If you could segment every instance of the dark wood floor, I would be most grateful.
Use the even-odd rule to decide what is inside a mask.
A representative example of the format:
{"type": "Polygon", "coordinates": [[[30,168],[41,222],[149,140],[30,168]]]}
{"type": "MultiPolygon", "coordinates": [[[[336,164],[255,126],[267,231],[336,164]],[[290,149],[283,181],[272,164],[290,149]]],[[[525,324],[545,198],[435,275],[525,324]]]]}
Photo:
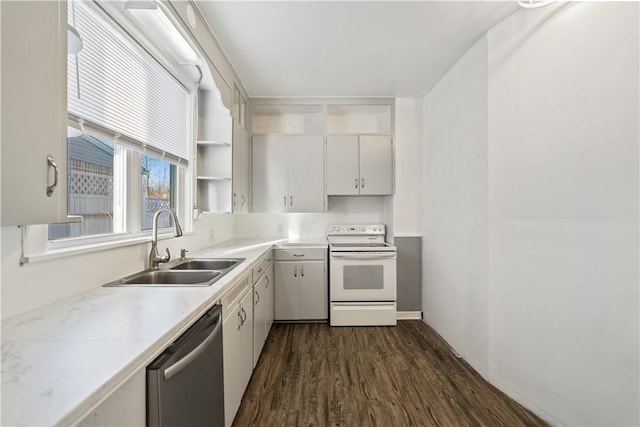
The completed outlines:
{"type": "Polygon", "coordinates": [[[455,357],[436,333],[421,321],[399,321],[397,327],[331,328],[325,324],[274,324],[234,422],[235,426],[405,426],[546,426],[547,424],[482,379],[466,362],[455,357]]]}

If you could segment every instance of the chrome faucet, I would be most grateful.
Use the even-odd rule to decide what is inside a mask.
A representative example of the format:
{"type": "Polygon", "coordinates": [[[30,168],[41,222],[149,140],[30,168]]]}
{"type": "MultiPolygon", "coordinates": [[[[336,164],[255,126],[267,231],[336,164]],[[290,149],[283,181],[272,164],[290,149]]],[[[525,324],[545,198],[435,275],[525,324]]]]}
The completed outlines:
{"type": "Polygon", "coordinates": [[[158,218],[162,212],[168,212],[173,217],[174,223],[174,236],[179,237],[183,235],[183,233],[176,214],[175,211],[169,208],[161,208],[156,211],[153,217],[152,223],[153,225],[152,231],[151,248],[149,259],[149,269],[157,270],[160,263],[165,263],[169,261],[171,257],[169,249],[166,249],[166,255],[160,255],[157,246],[157,238],[158,218]]]}

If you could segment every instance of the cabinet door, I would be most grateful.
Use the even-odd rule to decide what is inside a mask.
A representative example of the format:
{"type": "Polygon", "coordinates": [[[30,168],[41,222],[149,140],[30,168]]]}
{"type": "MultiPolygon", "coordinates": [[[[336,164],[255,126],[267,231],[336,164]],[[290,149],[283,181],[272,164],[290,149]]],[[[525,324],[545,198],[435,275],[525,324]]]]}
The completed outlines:
{"type": "Polygon", "coordinates": [[[300,319],[327,319],[327,285],[325,271],[325,261],[308,261],[299,264],[300,286],[299,293],[300,319]]]}
{"type": "Polygon", "coordinates": [[[251,185],[251,160],[250,137],[249,132],[244,128],[242,128],[242,166],[241,173],[242,177],[241,182],[242,183],[240,195],[240,213],[248,213],[251,194],[250,195],[251,185]]]}
{"type": "Polygon", "coordinates": [[[327,191],[327,195],[358,195],[360,185],[359,162],[358,136],[327,136],[327,156],[326,163],[327,183],[326,187],[327,191]]]}
{"type": "Polygon", "coordinates": [[[25,1],[2,2],[1,25],[1,117],[2,158],[1,162],[2,186],[1,193],[2,225],[43,224],[65,221],[67,214],[67,150],[66,143],[67,91],[67,45],[66,2],[50,1],[29,2],[25,1]],[[47,186],[53,184],[55,175],[53,166],[48,163],[47,156],[51,156],[58,168],[58,181],[50,196],[47,195],[47,186]]]}
{"type": "Polygon", "coordinates": [[[274,320],[275,312],[275,279],[274,268],[273,263],[267,270],[265,274],[266,279],[265,286],[265,340],[268,335],[274,320]]]}
{"type": "Polygon", "coordinates": [[[324,142],[322,136],[290,136],[288,147],[288,185],[289,193],[288,208],[289,212],[324,212],[324,142]]]}
{"type": "Polygon", "coordinates": [[[244,316],[244,321],[240,329],[241,341],[241,352],[235,356],[239,358],[242,367],[241,370],[240,382],[242,391],[240,399],[250,380],[253,370],[253,333],[254,321],[253,298],[253,292],[247,292],[247,293],[240,302],[241,310],[244,316]]]}
{"type": "Polygon", "coordinates": [[[223,323],[223,352],[224,374],[224,392],[225,414],[225,426],[228,427],[232,425],[236,413],[240,405],[242,396],[244,392],[244,386],[242,383],[243,374],[242,357],[240,357],[242,350],[240,304],[235,304],[232,309],[233,310],[225,319],[223,323]]]}
{"type": "Polygon", "coordinates": [[[87,416],[77,425],[80,427],[115,427],[119,426],[128,427],[146,427],[146,370],[143,368],[139,370],[87,416]]]}
{"type": "Polygon", "coordinates": [[[252,188],[253,204],[253,212],[285,212],[288,206],[287,169],[287,136],[259,135],[253,137],[252,155],[253,163],[253,184],[252,188]]]}
{"type": "Polygon", "coordinates": [[[361,182],[360,195],[388,195],[393,194],[393,156],[392,141],[390,136],[370,135],[366,135],[360,136],[360,174],[361,182]]]}
{"type": "Polygon", "coordinates": [[[299,290],[298,267],[294,262],[275,262],[275,320],[295,320],[299,319],[300,308],[299,301],[299,290]]]}
{"type": "Polygon", "coordinates": [[[246,166],[244,165],[243,160],[244,153],[243,152],[243,130],[238,120],[234,119],[233,124],[232,161],[232,213],[240,213],[242,209],[243,171],[246,166]]]}
{"type": "Polygon", "coordinates": [[[266,289],[265,285],[267,281],[264,275],[253,287],[253,302],[254,306],[253,321],[253,368],[255,368],[263,347],[266,336],[266,306],[267,302],[266,289]]]}

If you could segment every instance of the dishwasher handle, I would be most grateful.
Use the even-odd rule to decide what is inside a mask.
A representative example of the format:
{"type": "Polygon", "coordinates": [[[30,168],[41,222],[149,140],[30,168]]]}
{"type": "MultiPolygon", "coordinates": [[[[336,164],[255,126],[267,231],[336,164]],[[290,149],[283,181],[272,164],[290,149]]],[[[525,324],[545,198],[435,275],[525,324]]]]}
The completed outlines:
{"type": "Polygon", "coordinates": [[[216,317],[216,324],[211,333],[195,348],[185,356],[164,370],[164,379],[168,380],[179,373],[202,354],[218,334],[222,324],[222,314],[218,313],[216,317]]]}

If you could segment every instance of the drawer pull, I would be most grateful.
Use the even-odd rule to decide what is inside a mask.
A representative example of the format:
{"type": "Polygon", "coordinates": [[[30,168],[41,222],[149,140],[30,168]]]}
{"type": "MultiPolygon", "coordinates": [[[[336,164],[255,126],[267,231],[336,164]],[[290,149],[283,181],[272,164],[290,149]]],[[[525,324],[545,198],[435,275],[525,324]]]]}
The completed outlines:
{"type": "Polygon", "coordinates": [[[293,254],[294,257],[303,257],[306,255],[304,254],[293,254]]]}

